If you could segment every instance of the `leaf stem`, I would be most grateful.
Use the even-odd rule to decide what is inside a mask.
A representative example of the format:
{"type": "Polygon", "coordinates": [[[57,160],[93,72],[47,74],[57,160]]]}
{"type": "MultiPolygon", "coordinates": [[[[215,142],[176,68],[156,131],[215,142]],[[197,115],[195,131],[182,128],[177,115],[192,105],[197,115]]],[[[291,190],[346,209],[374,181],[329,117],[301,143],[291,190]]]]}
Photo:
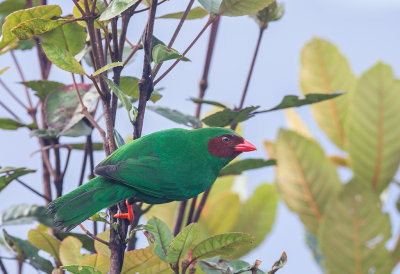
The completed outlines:
{"type": "Polygon", "coordinates": [[[21,121],[21,119],[10,109],[3,103],[0,101],[0,106],[2,106],[5,110],[9,112],[9,114],[13,116],[16,120],[21,121]]]}
{"type": "Polygon", "coordinates": [[[24,109],[28,110],[28,107],[16,96],[15,95],[1,79],[0,80],[0,84],[15,101],[21,105],[24,109]]]}
{"type": "MultiPolygon", "coordinates": [[[[20,76],[22,81],[25,82],[25,78],[21,68],[13,50],[11,50],[10,53],[15,64],[17,68],[17,70],[20,76]]],[[[28,88],[24,85],[26,96],[28,101],[29,109],[31,109],[33,108],[31,99],[29,93],[28,88]]]]}

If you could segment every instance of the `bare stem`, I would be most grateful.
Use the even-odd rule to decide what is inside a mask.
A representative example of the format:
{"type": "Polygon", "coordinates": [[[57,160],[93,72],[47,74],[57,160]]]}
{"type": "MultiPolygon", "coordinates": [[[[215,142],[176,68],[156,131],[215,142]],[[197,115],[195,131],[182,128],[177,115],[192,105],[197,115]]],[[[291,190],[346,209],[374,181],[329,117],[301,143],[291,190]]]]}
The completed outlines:
{"type": "Polygon", "coordinates": [[[8,273],[1,259],[3,258],[1,256],[0,258],[0,268],[4,274],[8,274],[8,273]]]}
{"type": "Polygon", "coordinates": [[[27,110],[28,110],[28,107],[13,93],[4,82],[0,79],[0,84],[14,100],[24,108],[27,110]]]}
{"type": "Polygon", "coordinates": [[[102,240],[104,239],[99,238],[95,235],[90,232],[84,228],[82,224],[79,224],[79,226],[88,236],[94,240],[95,240],[108,246],[110,245],[110,243],[106,241],[102,240]]]}
{"type": "MultiPolygon", "coordinates": [[[[10,51],[13,60],[17,68],[17,70],[20,76],[22,81],[25,82],[25,78],[21,68],[17,59],[15,55],[13,50],[10,51]]],[[[29,93],[28,88],[24,85],[26,95],[28,102],[30,110],[31,109],[33,108],[31,99],[29,93]]]]}
{"type": "Polygon", "coordinates": [[[0,101],[0,106],[2,106],[5,110],[9,112],[9,114],[15,118],[16,120],[21,121],[21,119],[10,109],[3,103],[0,101]]]}
{"type": "MultiPolygon", "coordinates": [[[[169,51],[170,50],[178,35],[182,27],[182,26],[186,19],[189,13],[194,2],[194,0],[190,0],[184,13],[181,18],[175,31],[169,43],[168,42],[167,51],[169,51]]],[[[164,62],[161,62],[157,64],[157,65],[152,76],[153,80],[157,74],[163,63],[164,62]]]]}
{"type": "Polygon", "coordinates": [[[18,178],[16,178],[17,183],[18,182],[25,187],[34,193],[42,198],[44,198],[46,201],[51,202],[51,198],[47,197],[44,195],[40,193],[22,181],[18,178]]]}

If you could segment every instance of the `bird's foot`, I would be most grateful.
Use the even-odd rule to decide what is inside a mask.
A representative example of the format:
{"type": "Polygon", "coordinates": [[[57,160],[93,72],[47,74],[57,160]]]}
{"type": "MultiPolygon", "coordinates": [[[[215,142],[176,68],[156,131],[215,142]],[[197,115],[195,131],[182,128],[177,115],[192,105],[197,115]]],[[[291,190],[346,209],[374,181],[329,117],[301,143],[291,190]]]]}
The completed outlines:
{"type": "Polygon", "coordinates": [[[126,219],[128,220],[130,225],[132,225],[133,224],[134,216],[132,207],[133,206],[128,203],[128,200],[126,200],[126,203],[128,211],[127,213],[119,213],[114,215],[114,218],[119,218],[126,219]]]}

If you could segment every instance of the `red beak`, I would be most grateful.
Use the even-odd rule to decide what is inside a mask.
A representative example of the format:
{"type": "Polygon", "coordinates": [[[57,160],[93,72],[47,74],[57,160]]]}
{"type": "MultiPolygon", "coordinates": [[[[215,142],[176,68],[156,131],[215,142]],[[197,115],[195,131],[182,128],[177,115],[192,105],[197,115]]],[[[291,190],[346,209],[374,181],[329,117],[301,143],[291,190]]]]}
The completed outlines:
{"type": "Polygon", "coordinates": [[[245,140],[244,139],[243,143],[238,144],[234,147],[235,151],[245,152],[257,150],[255,146],[249,142],[245,140]]]}

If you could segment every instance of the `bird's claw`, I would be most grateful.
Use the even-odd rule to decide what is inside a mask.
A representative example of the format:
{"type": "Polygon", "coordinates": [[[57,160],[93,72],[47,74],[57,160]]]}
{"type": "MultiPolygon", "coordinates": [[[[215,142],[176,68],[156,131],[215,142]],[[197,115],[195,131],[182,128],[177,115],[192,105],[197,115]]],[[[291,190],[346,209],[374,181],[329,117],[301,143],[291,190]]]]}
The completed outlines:
{"type": "Polygon", "coordinates": [[[133,224],[134,216],[132,207],[133,206],[128,203],[128,200],[126,200],[126,204],[128,212],[126,213],[118,213],[114,215],[114,218],[119,218],[126,219],[128,220],[130,225],[132,225],[133,224]]]}

